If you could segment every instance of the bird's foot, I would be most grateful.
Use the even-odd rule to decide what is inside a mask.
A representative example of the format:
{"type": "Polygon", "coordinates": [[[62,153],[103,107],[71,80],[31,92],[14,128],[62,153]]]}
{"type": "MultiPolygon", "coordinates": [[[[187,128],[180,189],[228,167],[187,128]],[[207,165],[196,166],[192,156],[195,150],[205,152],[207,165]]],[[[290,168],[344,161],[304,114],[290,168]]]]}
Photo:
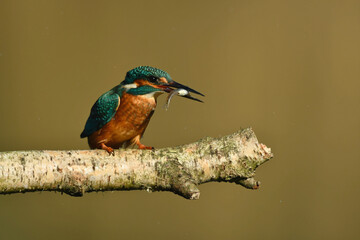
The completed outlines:
{"type": "Polygon", "coordinates": [[[106,150],[109,154],[110,155],[116,156],[115,155],[115,153],[113,148],[107,146],[103,143],[101,143],[101,149],[106,150]]]}
{"type": "Polygon", "coordinates": [[[139,149],[148,150],[153,150],[154,148],[150,146],[146,146],[140,143],[138,144],[137,144],[139,148],[139,149]]]}
{"type": "Polygon", "coordinates": [[[146,146],[140,143],[140,141],[141,135],[138,135],[136,136],[132,139],[130,141],[130,145],[135,146],[133,145],[137,145],[139,149],[146,150],[152,150],[155,148],[148,146],[146,146]]]}

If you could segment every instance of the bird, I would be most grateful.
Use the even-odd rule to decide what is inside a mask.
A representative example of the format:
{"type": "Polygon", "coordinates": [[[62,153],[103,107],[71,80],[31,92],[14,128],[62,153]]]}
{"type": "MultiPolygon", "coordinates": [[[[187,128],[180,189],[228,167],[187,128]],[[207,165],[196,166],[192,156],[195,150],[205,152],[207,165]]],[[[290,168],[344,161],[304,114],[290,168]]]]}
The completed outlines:
{"type": "Polygon", "coordinates": [[[186,86],[174,81],[167,72],[160,69],[148,66],[139,66],[127,72],[124,80],[118,85],[101,95],[93,105],[83,131],[80,136],[82,138],[88,138],[88,144],[91,149],[101,149],[105,150],[110,154],[114,155],[114,150],[123,147],[136,146],[140,149],[155,149],[152,147],[143,145],[140,140],[144,133],[155,110],[157,103],[157,97],[164,93],[170,93],[184,89],[188,94],[184,94],[180,96],[200,102],[202,101],[191,96],[190,92],[204,96],[203,94],[186,86]]]}

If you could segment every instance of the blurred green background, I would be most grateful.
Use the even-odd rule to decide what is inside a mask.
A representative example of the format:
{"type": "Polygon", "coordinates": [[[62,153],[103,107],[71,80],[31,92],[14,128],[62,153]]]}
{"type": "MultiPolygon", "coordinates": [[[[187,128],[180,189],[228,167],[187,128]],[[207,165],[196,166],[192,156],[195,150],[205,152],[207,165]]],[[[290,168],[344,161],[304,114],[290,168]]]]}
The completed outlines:
{"type": "Polygon", "coordinates": [[[360,194],[359,190],[360,144],[360,1],[314,1],[258,1],[254,0],[194,1],[10,1],[1,0],[0,5],[0,151],[40,149],[88,149],[87,142],[79,137],[94,101],[103,93],[123,80],[128,70],[140,65],[150,65],[168,71],[173,79],[206,94],[204,105],[178,97],[173,99],[169,111],[164,111],[165,96],[158,98],[158,106],[143,139],[143,143],[159,148],[193,142],[205,136],[215,137],[231,133],[242,127],[252,126],[260,141],[272,148],[276,158],[257,169],[257,179],[263,183],[259,190],[252,191],[231,183],[209,183],[200,186],[201,198],[197,201],[187,201],[169,192],[148,193],[144,191],[90,193],[81,198],[46,192],[0,196],[0,239],[360,239],[360,194]]]}

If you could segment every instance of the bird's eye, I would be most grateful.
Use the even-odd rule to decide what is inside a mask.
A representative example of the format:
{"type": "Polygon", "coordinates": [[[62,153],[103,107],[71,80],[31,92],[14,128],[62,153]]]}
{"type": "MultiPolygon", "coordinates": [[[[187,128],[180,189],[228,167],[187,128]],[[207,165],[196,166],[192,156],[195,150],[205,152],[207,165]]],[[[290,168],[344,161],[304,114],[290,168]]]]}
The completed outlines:
{"type": "Polygon", "coordinates": [[[149,79],[149,81],[153,83],[157,82],[158,78],[157,78],[153,76],[152,75],[149,79]]]}

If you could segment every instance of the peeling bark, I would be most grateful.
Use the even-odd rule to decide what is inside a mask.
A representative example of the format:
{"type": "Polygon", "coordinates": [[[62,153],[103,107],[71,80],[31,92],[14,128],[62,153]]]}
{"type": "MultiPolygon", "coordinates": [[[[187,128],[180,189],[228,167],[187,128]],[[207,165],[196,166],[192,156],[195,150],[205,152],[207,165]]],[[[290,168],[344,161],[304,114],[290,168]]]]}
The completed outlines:
{"type": "Polygon", "coordinates": [[[253,178],[257,167],[273,157],[272,151],[263,144],[259,143],[252,129],[248,128],[221,138],[206,138],[194,143],[181,146],[154,150],[121,149],[115,151],[115,156],[110,156],[106,151],[100,150],[42,151],[17,151],[0,153],[0,194],[39,191],[57,191],[66,193],[72,196],[82,196],[85,192],[142,189],[153,191],[171,191],[188,199],[197,199],[201,196],[197,185],[204,183],[214,181],[234,182],[250,189],[257,189],[260,183],[253,178]]]}

